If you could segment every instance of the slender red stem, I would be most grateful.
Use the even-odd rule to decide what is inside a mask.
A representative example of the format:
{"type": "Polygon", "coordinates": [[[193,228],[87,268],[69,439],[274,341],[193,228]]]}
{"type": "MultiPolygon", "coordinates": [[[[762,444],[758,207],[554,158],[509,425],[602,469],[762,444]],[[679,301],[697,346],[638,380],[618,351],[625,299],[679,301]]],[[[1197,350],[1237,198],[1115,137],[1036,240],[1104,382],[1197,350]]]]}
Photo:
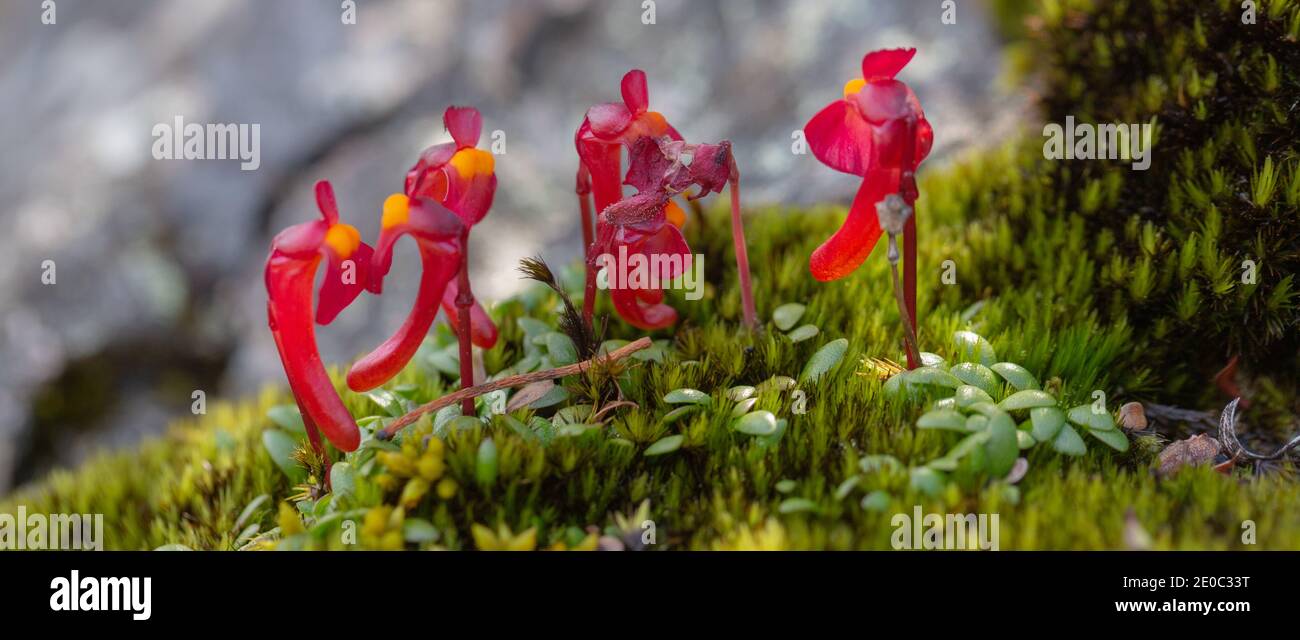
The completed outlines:
{"type": "MultiPolygon", "coordinates": [[[[916,216],[909,217],[905,225],[903,234],[904,244],[904,251],[903,288],[911,334],[915,337],[917,330],[917,314],[916,310],[917,288],[916,276],[917,262],[917,237],[916,216]]],[[[908,355],[908,369],[914,369],[920,366],[919,354],[914,355],[910,349],[908,355]]]]}
{"type": "Polygon", "coordinates": [[[590,176],[585,166],[580,164],[576,182],[576,193],[578,197],[581,215],[584,255],[589,251],[593,241],[593,212],[589,196],[591,192],[590,176]]]}
{"type": "MultiPolygon", "coordinates": [[[[909,363],[909,369],[917,368],[912,363],[919,363],[919,357],[917,341],[910,314],[906,306],[900,284],[896,261],[892,260],[890,265],[896,302],[897,302],[904,327],[904,334],[907,359],[909,363]]],[[[890,241],[891,256],[897,256],[894,236],[890,235],[890,241]]]]}
{"type": "MultiPolygon", "coordinates": [[[[462,233],[461,267],[458,277],[458,293],[456,300],[458,319],[457,327],[458,331],[460,367],[461,373],[461,388],[466,389],[474,386],[473,356],[472,351],[470,309],[474,303],[474,298],[470,287],[468,259],[468,243],[469,229],[467,226],[462,233]]],[[[467,397],[461,403],[462,415],[469,416],[475,415],[473,398],[467,397]]]]}
{"type": "Polygon", "coordinates": [[[757,329],[758,323],[752,289],[752,285],[740,204],[740,182],[738,172],[733,172],[729,187],[731,202],[731,216],[733,240],[737,266],[740,281],[744,322],[750,330],[757,329]]]}
{"type": "Polygon", "coordinates": [[[594,239],[594,219],[590,195],[591,191],[590,175],[585,165],[580,164],[577,176],[576,189],[580,207],[583,238],[583,254],[586,277],[583,300],[583,316],[586,324],[590,326],[594,313],[594,308],[596,293],[596,274],[594,266],[590,262],[590,254],[594,239]]]}

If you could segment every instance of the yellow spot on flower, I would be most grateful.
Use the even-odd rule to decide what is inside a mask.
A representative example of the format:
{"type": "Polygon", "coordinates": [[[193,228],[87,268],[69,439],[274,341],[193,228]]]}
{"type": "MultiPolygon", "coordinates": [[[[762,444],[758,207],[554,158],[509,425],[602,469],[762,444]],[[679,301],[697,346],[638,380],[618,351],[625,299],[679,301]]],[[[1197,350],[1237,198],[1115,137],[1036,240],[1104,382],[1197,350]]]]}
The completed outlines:
{"type": "Polygon", "coordinates": [[[679,229],[681,229],[685,223],[686,219],[685,213],[680,206],[677,205],[675,201],[670,200],[665,207],[665,214],[668,222],[679,229]]]}
{"type": "Polygon", "coordinates": [[[457,151],[451,159],[450,163],[461,177],[467,179],[482,175],[493,175],[495,162],[492,155],[485,151],[473,148],[466,148],[457,151]]]}
{"type": "Polygon", "coordinates": [[[844,87],[844,97],[847,98],[860,92],[867,82],[863,78],[858,78],[849,81],[844,87]]]}
{"type": "Polygon", "coordinates": [[[381,225],[382,229],[388,229],[406,223],[409,218],[409,198],[403,194],[392,194],[385,201],[383,205],[382,212],[381,225]]]}
{"type": "Polygon", "coordinates": [[[326,234],[324,242],[340,259],[347,259],[354,253],[360,244],[360,235],[357,229],[350,225],[341,223],[330,226],[326,234]]]}

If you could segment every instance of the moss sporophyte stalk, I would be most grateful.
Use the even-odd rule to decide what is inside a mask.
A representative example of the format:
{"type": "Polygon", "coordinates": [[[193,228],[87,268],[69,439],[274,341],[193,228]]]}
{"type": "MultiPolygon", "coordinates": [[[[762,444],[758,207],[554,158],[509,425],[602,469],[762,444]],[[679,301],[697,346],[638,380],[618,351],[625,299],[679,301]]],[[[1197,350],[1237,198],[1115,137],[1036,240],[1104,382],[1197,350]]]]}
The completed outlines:
{"type": "Polygon", "coordinates": [[[860,181],[850,206],[752,206],[740,214],[737,160],[755,149],[690,142],[692,124],[652,111],[644,72],[623,75],[621,102],[572,111],[583,253],[555,271],[538,259],[520,265],[530,288],[489,304],[470,296],[464,241],[489,209],[508,160],[477,147],[482,117],[471,108],[448,109],[443,122],[453,141],[421,152],[398,194],[372,193],[382,223],[374,247],[342,219],[327,182],[317,185],[319,216],[276,235],[267,263],[268,321],[289,383],[240,402],[220,402],[137,451],[108,453],[12,496],[2,513],[104,513],[106,548],[301,549],[882,549],[925,546],[938,514],[989,515],[984,541],[1001,549],[1300,549],[1300,491],[1293,470],[1300,317],[1296,284],[1300,167],[1293,105],[1300,99],[1300,4],[1283,0],[1243,26],[1238,2],[1050,2],[1027,16],[1021,2],[998,0],[992,5],[1010,15],[1013,65],[1036,75],[1040,107],[1006,143],[920,167],[935,140],[920,104],[938,110],[919,73],[926,50],[890,49],[824,65],[862,67],[802,128],[814,158],[860,181]],[[344,371],[322,363],[314,332],[347,310],[363,291],[382,293],[396,241],[413,237],[424,268],[411,312],[392,337],[344,371]],[[1043,125],[1075,122],[1153,124],[1143,172],[1122,161],[1045,158],[1043,125]],[[616,286],[600,293],[601,253],[659,258],[669,279],[700,266],[699,301],[674,288],[616,286]],[[697,199],[727,186],[732,206],[699,206],[697,199]]]}

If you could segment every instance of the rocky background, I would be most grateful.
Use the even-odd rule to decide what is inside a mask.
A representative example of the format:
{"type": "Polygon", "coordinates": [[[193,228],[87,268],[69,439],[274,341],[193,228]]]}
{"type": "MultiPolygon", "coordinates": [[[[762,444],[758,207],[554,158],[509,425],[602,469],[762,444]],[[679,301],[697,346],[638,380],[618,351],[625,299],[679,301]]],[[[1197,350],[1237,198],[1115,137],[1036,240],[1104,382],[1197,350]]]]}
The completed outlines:
{"type": "MultiPolygon", "coordinates": [[[[321,178],[333,180],[344,217],[371,239],[377,234],[379,206],[425,146],[444,139],[439,116],[448,103],[475,105],[485,114],[485,133],[504,131],[507,153],[496,162],[500,185],[493,211],[476,230],[471,248],[475,291],[487,301],[519,288],[517,258],[538,253],[556,264],[571,260],[581,251],[573,191],[573,133],[589,105],[617,99],[619,78],[633,66],[647,71],[652,103],[692,141],[733,140],[744,177],[748,204],[848,201],[857,183],[791,151],[791,134],[857,75],[862,54],[877,47],[916,46],[921,52],[903,75],[919,95],[937,134],[931,168],[965,147],[992,143],[1014,127],[1025,101],[1000,89],[1000,43],[979,1],[957,0],[955,24],[944,24],[940,0],[656,0],[654,24],[643,24],[643,0],[356,0],[356,24],[343,24],[343,0],[44,0],[6,0],[0,4],[0,222],[6,248],[0,252],[0,492],[106,447],[124,446],[162,430],[171,417],[188,412],[193,390],[205,390],[209,404],[283,378],[265,323],[262,269],[270,238],[279,228],[317,216],[310,185],[321,178]],[[186,122],[261,124],[261,167],[242,172],[236,160],[154,160],[152,127],[181,115],[186,122]],[[42,284],[43,262],[54,260],[56,282],[42,284]],[[41,23],[52,5],[55,24],[41,23]]],[[[326,360],[347,361],[390,332],[408,310],[419,272],[412,245],[402,247],[383,300],[366,295],[319,337],[326,360]]]]}

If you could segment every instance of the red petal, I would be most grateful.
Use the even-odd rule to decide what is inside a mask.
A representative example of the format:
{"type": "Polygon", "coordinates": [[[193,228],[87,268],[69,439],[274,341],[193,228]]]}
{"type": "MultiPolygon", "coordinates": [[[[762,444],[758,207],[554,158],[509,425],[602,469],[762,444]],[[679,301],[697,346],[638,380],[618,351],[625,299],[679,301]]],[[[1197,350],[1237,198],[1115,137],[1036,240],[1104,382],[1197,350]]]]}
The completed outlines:
{"type": "Polygon", "coordinates": [[[644,71],[635,69],[626,73],[621,82],[621,91],[624,104],[634,114],[639,114],[645,112],[649,105],[647,80],[644,71]]]}
{"type": "Polygon", "coordinates": [[[932,127],[929,122],[922,117],[917,124],[916,141],[916,147],[914,153],[915,165],[919,165],[928,155],[932,148],[934,136],[932,127]]]}
{"type": "Polygon", "coordinates": [[[894,78],[910,61],[915,56],[916,48],[875,50],[865,55],[862,64],[863,79],[869,81],[875,78],[894,78]]]}
{"type": "MultiPolygon", "coordinates": [[[[664,224],[656,235],[649,236],[632,250],[643,255],[649,260],[654,256],[660,256],[659,260],[666,267],[663,273],[652,273],[652,277],[656,280],[670,280],[679,276],[689,269],[692,257],[691,250],[679,229],[671,224],[664,224]],[[678,260],[664,260],[671,256],[679,256],[678,260]]],[[[650,266],[655,262],[648,262],[650,266]]]]}
{"type": "Polygon", "coordinates": [[[481,221],[492,205],[497,182],[496,174],[486,175],[478,175],[468,180],[461,178],[452,168],[447,168],[447,192],[443,201],[445,206],[457,214],[465,224],[472,226],[481,221]]]}
{"type": "Polygon", "coordinates": [[[458,147],[471,147],[476,146],[481,134],[482,120],[481,115],[477,109],[470,107],[453,107],[448,108],[444,114],[444,125],[453,138],[458,147]]]}
{"type": "Polygon", "coordinates": [[[327,249],[328,263],[325,278],[321,287],[317,304],[316,323],[326,326],[345,308],[351,304],[364,288],[373,288],[370,273],[373,257],[373,248],[362,242],[353,254],[347,260],[351,261],[350,282],[344,282],[343,261],[327,249]]]}
{"type": "Polygon", "coordinates": [[[875,205],[887,195],[898,191],[900,171],[872,171],[866,177],[854,200],[845,222],[835,234],[813,252],[810,261],[810,269],[815,278],[821,281],[835,280],[851,274],[869,255],[882,234],[877,215],[875,205]]]}
{"type": "Polygon", "coordinates": [[[325,180],[321,180],[316,183],[315,190],[318,207],[326,222],[331,225],[335,224],[339,221],[339,216],[336,198],[330,182],[325,180]]]}
{"type": "Polygon", "coordinates": [[[814,116],[804,127],[804,132],[810,147],[816,157],[825,164],[836,170],[860,176],[866,173],[872,149],[872,134],[871,127],[848,101],[839,99],[814,116]]]}
{"type": "Polygon", "coordinates": [[[296,258],[308,259],[318,254],[328,229],[329,224],[318,220],[294,225],[283,230],[272,239],[272,252],[296,258]]]}
{"type": "Polygon", "coordinates": [[[593,134],[600,138],[607,140],[613,140],[619,137],[622,133],[633,121],[634,115],[624,104],[609,103],[594,106],[589,109],[586,115],[588,125],[593,134]]]}
{"type": "Polygon", "coordinates": [[[457,150],[455,143],[445,143],[432,146],[424,150],[414,166],[408,171],[404,185],[404,194],[411,198],[422,197],[428,197],[440,200],[445,196],[445,176],[441,174],[457,150]]]}
{"type": "Polygon", "coordinates": [[[611,299],[619,316],[632,325],[643,330],[652,330],[670,326],[676,321],[677,315],[676,311],[667,305],[659,304],[644,304],[638,299],[638,290],[624,289],[612,289],[611,294],[611,299]]]}
{"type": "Polygon", "coordinates": [[[919,118],[920,114],[919,109],[914,109],[915,96],[905,84],[897,80],[885,79],[867,82],[862,89],[851,98],[856,103],[859,112],[870,124],[879,124],[892,120],[902,119],[914,114],[919,118]]]}
{"type": "MultiPolygon", "coordinates": [[[[470,323],[471,343],[484,349],[490,349],[495,346],[498,338],[498,328],[476,298],[474,303],[470,308],[470,323]]],[[[458,322],[459,318],[455,300],[458,294],[458,284],[455,278],[459,275],[459,271],[447,285],[441,301],[441,306],[453,331],[459,331],[458,322]]]]}

